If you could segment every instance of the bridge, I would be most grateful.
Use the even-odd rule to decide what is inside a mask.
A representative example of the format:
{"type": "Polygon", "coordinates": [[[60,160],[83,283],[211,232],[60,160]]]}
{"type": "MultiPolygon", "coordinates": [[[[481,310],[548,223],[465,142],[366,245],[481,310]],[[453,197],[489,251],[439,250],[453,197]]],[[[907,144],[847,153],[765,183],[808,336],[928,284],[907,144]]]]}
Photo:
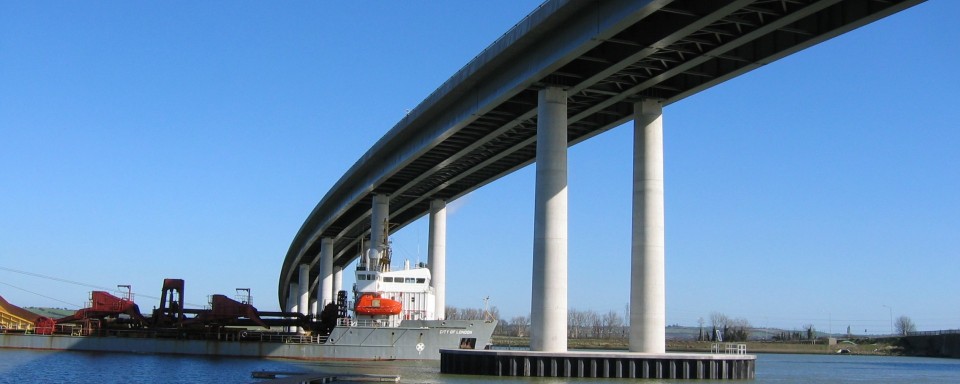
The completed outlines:
{"type": "Polygon", "coordinates": [[[630,309],[630,351],[664,352],[662,108],[756,68],[909,7],[923,0],[779,0],[573,1],[549,0],[542,4],[441,85],[370,148],[323,197],[296,235],[280,269],[278,293],[282,308],[315,314],[318,303],[329,302],[342,283],[341,271],[373,245],[375,249],[387,232],[395,231],[426,215],[430,215],[429,257],[439,308],[444,308],[445,204],[531,163],[536,163],[533,299],[531,348],[536,351],[566,350],[566,148],[630,121],[635,124],[633,239],[630,309]]]}

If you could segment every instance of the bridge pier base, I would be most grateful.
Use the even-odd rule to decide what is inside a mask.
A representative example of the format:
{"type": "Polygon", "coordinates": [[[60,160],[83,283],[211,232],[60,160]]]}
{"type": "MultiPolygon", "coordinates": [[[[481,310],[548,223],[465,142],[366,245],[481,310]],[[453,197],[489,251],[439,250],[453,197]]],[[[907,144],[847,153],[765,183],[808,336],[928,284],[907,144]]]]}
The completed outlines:
{"type": "Polygon", "coordinates": [[[623,352],[563,352],[557,353],[528,351],[474,350],[445,350],[441,349],[440,373],[497,376],[594,378],[631,379],[716,379],[738,380],[755,378],[756,355],[674,353],[658,354],[623,352]]]}

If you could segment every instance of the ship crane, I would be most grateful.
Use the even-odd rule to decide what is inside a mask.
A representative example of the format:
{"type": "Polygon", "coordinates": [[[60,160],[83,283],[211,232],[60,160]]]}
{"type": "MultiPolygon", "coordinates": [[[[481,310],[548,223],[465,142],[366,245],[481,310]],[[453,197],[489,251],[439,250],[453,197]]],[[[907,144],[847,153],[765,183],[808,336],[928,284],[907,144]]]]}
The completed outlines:
{"type": "Polygon", "coordinates": [[[126,293],[121,298],[104,291],[91,291],[89,306],[78,310],[73,314],[56,320],[56,323],[64,323],[93,320],[103,320],[108,317],[118,319],[121,314],[128,315],[135,325],[141,325],[147,322],[140,312],[139,308],[133,300],[133,296],[130,285],[117,285],[121,289],[126,289],[126,293]]]}

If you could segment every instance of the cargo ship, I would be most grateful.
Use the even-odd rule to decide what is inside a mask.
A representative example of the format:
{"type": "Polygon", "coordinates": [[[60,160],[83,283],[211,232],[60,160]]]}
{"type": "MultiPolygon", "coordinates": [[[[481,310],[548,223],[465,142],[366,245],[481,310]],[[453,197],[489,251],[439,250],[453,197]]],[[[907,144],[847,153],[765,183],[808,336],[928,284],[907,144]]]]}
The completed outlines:
{"type": "Polygon", "coordinates": [[[440,360],[440,349],[480,349],[488,347],[497,319],[447,320],[437,315],[429,270],[422,264],[393,271],[388,267],[367,268],[362,262],[357,268],[352,302],[348,300],[346,291],[338,292],[336,302],[328,304],[317,317],[294,312],[259,312],[251,303],[249,290],[238,289],[236,297],[232,299],[224,295],[212,295],[206,308],[190,309],[183,306],[184,280],[165,278],[159,305],[152,313],[145,315],[140,312],[129,286],[120,285],[118,296],[102,290],[92,292],[87,306],[66,317],[54,319],[34,314],[7,302],[0,297],[0,348],[221,356],[310,360],[440,360]]]}

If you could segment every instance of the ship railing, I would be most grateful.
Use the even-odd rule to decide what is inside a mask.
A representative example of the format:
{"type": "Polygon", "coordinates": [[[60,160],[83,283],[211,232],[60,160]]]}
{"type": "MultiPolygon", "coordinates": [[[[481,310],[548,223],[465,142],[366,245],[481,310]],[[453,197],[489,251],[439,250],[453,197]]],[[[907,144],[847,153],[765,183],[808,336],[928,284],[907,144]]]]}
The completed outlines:
{"type": "Polygon", "coordinates": [[[336,326],[345,327],[371,327],[375,328],[386,327],[395,327],[399,326],[399,320],[395,319],[363,319],[339,318],[336,326]]]}
{"type": "Polygon", "coordinates": [[[33,328],[33,324],[29,323],[24,323],[19,322],[15,323],[11,323],[5,324],[5,330],[22,331],[28,334],[33,328]]]}
{"type": "Polygon", "coordinates": [[[404,310],[402,314],[401,314],[404,319],[411,320],[421,320],[427,318],[427,310],[404,310]]]}
{"type": "Polygon", "coordinates": [[[742,355],[746,354],[746,344],[740,343],[714,343],[711,348],[711,352],[717,354],[733,354],[742,355]]]}
{"type": "Polygon", "coordinates": [[[62,333],[69,333],[69,330],[66,330],[65,326],[59,324],[52,327],[37,327],[34,323],[23,321],[11,322],[13,321],[7,321],[0,323],[0,333],[9,331],[14,332],[22,332],[25,334],[32,334],[37,333],[41,334],[62,333]]]}
{"type": "Polygon", "coordinates": [[[89,323],[85,326],[86,325],[62,325],[58,324],[57,327],[61,327],[59,332],[69,332],[71,336],[89,336],[93,334],[95,329],[99,328],[99,321],[95,319],[90,319],[89,323]]]}
{"type": "Polygon", "coordinates": [[[0,324],[5,330],[28,331],[32,330],[34,326],[34,323],[25,319],[12,315],[0,310],[0,324]]]}
{"type": "Polygon", "coordinates": [[[284,343],[289,344],[316,344],[321,343],[321,337],[317,335],[309,335],[305,334],[301,335],[297,334],[297,335],[274,333],[259,333],[260,341],[263,342],[284,343]]]}

